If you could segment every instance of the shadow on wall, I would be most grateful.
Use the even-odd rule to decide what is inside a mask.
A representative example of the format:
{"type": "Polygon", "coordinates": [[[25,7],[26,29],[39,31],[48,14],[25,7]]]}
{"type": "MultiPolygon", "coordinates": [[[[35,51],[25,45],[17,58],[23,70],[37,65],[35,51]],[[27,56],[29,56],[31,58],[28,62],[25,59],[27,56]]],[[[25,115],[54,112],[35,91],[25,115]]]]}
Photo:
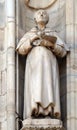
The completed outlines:
{"type": "Polygon", "coordinates": [[[67,124],[66,125],[67,121],[66,123],[67,111],[67,94],[66,96],[67,92],[67,88],[66,84],[67,86],[66,73],[66,57],[60,60],[62,61],[59,62],[59,66],[60,78],[60,94],[61,108],[61,119],[63,122],[64,127],[66,128],[67,124]]]}

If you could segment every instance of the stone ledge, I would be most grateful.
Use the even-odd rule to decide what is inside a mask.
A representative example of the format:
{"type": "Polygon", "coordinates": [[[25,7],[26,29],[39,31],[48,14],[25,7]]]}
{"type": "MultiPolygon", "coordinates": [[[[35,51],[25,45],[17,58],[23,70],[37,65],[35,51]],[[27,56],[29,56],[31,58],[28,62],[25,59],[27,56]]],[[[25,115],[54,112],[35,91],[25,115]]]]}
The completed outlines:
{"type": "Polygon", "coordinates": [[[20,130],[64,130],[62,123],[63,122],[57,119],[27,119],[23,121],[23,128],[20,130]]]}

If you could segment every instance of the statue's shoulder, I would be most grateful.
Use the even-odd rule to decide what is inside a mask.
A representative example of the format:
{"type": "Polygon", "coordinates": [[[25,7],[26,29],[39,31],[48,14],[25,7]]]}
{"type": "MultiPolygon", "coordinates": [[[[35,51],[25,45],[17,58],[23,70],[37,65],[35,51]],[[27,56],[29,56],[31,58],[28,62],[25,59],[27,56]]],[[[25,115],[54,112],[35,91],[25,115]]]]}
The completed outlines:
{"type": "Polygon", "coordinates": [[[35,27],[33,28],[24,34],[23,38],[28,38],[29,36],[29,38],[37,32],[37,28],[35,27]]]}
{"type": "Polygon", "coordinates": [[[31,29],[30,32],[32,33],[37,32],[37,27],[35,27],[31,29]]]}

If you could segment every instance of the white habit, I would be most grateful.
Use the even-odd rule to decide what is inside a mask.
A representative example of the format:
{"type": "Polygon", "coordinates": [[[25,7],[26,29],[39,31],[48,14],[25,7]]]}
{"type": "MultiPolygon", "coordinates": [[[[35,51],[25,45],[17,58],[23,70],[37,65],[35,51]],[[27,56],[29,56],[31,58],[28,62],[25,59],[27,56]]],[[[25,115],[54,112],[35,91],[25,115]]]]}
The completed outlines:
{"type": "Polygon", "coordinates": [[[22,39],[20,41],[17,49],[20,54],[26,54],[28,49],[29,51],[27,55],[26,65],[25,70],[25,75],[24,92],[24,112],[23,110],[24,119],[25,119],[32,116],[30,115],[35,115],[36,117],[40,114],[46,116],[49,114],[53,115],[52,114],[52,110],[54,110],[54,116],[59,118],[61,114],[60,109],[60,104],[59,83],[59,72],[57,60],[56,56],[63,57],[66,55],[66,47],[64,42],[58,37],[56,33],[52,33],[47,31],[46,35],[52,35],[57,37],[57,42],[56,40],[55,46],[53,50],[51,48],[51,50],[43,46],[38,46],[31,48],[30,42],[31,38],[35,37],[36,34],[35,33],[37,30],[37,28],[35,28],[30,31],[31,32],[26,33],[22,39]],[[28,47],[31,49],[30,51],[28,48],[28,47]]]}

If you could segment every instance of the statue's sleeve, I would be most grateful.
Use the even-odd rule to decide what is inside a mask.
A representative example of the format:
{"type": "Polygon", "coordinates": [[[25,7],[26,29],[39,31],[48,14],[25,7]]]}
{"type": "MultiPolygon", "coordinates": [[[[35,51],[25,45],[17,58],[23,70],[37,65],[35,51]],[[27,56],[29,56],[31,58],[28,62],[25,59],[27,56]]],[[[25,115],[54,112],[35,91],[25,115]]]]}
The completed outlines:
{"type": "Polygon", "coordinates": [[[32,43],[35,39],[39,38],[38,37],[36,33],[37,30],[34,28],[32,29],[23,36],[19,42],[17,47],[16,50],[19,54],[24,55],[28,54],[32,48],[31,42],[32,43]]]}
{"type": "Polygon", "coordinates": [[[21,39],[19,42],[17,47],[16,50],[19,54],[24,55],[25,55],[31,50],[32,46],[30,44],[30,37],[29,39],[28,35],[25,34],[21,39]]]}
{"type": "Polygon", "coordinates": [[[57,44],[55,44],[54,47],[53,51],[55,54],[56,55],[60,57],[64,57],[65,56],[67,52],[65,48],[57,44]]]}
{"type": "Polygon", "coordinates": [[[31,49],[32,49],[32,45],[31,44],[32,40],[36,38],[36,34],[34,32],[30,31],[31,32],[27,32],[20,40],[16,49],[16,50],[19,54],[24,55],[28,54],[31,49]]]}
{"type": "Polygon", "coordinates": [[[64,57],[66,54],[67,53],[67,49],[63,40],[62,40],[57,34],[53,35],[57,37],[57,40],[54,46],[53,52],[58,56],[60,57],[64,57]]]}

